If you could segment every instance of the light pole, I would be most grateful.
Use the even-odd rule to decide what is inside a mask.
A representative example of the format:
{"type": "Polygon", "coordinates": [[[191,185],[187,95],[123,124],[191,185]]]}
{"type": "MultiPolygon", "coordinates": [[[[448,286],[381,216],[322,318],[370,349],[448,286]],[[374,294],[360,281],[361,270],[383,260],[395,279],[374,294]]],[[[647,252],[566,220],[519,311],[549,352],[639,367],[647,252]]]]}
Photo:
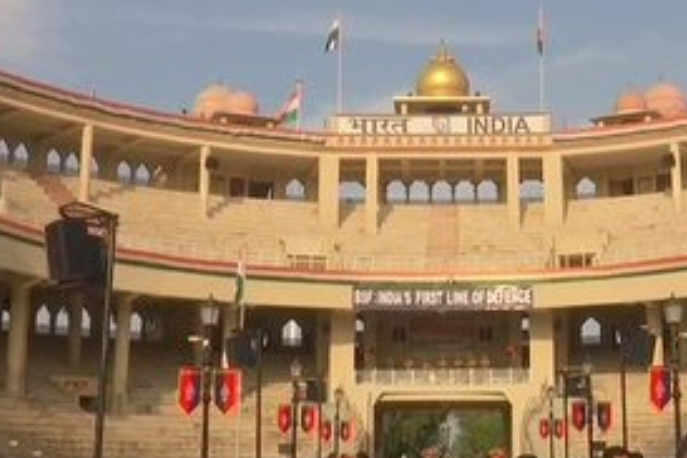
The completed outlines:
{"type": "Polygon", "coordinates": [[[294,359],[290,367],[290,372],[292,384],[292,393],[291,408],[292,412],[291,437],[291,458],[297,458],[298,424],[298,415],[300,396],[300,383],[302,375],[302,366],[298,359],[294,359]]]}
{"type": "Polygon", "coordinates": [[[208,458],[209,454],[209,428],[210,420],[209,409],[212,398],[212,378],[214,365],[213,356],[213,341],[219,313],[219,309],[215,304],[214,299],[211,294],[208,302],[201,307],[200,314],[203,327],[202,348],[202,425],[201,452],[201,458],[208,458]]]}
{"type": "Polygon", "coordinates": [[[583,365],[583,371],[586,382],[586,410],[587,436],[588,458],[594,458],[594,407],[593,390],[591,380],[592,364],[586,361],[583,365]]]}
{"type": "Polygon", "coordinates": [[[554,401],[556,394],[554,385],[547,388],[548,408],[548,427],[549,431],[548,438],[549,454],[549,458],[555,458],[554,429],[554,423],[555,419],[554,412],[554,401]]]}
{"type": "Polygon", "coordinates": [[[664,319],[669,328],[670,346],[670,365],[672,384],[672,397],[674,417],[674,428],[675,454],[676,458],[680,458],[679,454],[681,435],[681,396],[682,396],[679,377],[680,363],[679,332],[683,312],[682,308],[682,304],[678,302],[673,293],[663,309],[664,319]]]}
{"type": "Polygon", "coordinates": [[[341,405],[344,399],[345,395],[344,391],[340,386],[334,391],[335,404],[334,427],[334,458],[339,458],[340,450],[341,422],[340,414],[341,412],[341,405]]]}

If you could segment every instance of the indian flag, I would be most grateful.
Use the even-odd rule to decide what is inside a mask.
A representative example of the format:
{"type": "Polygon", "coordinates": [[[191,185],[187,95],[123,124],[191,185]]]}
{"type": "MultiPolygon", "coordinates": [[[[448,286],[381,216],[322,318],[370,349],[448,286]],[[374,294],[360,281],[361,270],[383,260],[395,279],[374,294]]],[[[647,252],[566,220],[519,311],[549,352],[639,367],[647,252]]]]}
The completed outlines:
{"type": "Polygon", "coordinates": [[[341,35],[341,28],[339,20],[335,20],[330,28],[324,48],[324,53],[329,53],[334,51],[338,49],[340,45],[341,35]]]}
{"type": "Polygon", "coordinates": [[[240,260],[237,265],[235,277],[235,288],[234,301],[235,305],[239,306],[243,306],[245,288],[246,274],[246,270],[244,261],[240,260]]]}
{"type": "Polygon", "coordinates": [[[302,101],[302,84],[299,82],[279,113],[278,118],[279,124],[285,124],[295,126],[300,129],[300,116],[302,101]]]}
{"type": "Polygon", "coordinates": [[[545,49],[545,34],[544,13],[543,8],[540,7],[539,12],[537,28],[536,33],[536,43],[538,54],[541,56],[543,56],[545,49]]]}

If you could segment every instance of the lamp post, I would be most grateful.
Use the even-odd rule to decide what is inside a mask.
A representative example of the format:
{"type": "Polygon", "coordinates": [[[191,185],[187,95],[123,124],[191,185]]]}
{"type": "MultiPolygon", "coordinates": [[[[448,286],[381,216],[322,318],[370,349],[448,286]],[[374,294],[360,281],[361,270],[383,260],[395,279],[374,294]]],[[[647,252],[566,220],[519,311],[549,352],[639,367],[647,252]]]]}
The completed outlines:
{"type": "Polygon", "coordinates": [[[291,458],[297,458],[298,422],[298,415],[300,396],[300,382],[302,375],[302,366],[298,359],[294,359],[290,367],[290,371],[292,386],[292,392],[291,409],[292,413],[291,432],[291,458]]]}
{"type": "Polygon", "coordinates": [[[549,431],[548,436],[549,458],[555,458],[554,429],[555,416],[554,415],[554,401],[556,394],[554,385],[547,388],[548,412],[548,419],[547,417],[549,431]]]}
{"type": "Polygon", "coordinates": [[[334,447],[333,452],[335,458],[339,458],[340,450],[341,424],[341,420],[340,416],[341,410],[341,405],[344,399],[345,395],[344,391],[340,386],[334,391],[335,404],[334,427],[334,447]]]}
{"type": "Polygon", "coordinates": [[[671,297],[665,305],[663,309],[664,319],[669,328],[670,346],[670,365],[672,384],[672,397],[674,417],[674,425],[675,457],[679,458],[680,441],[682,433],[681,422],[681,393],[679,376],[680,364],[679,333],[679,329],[682,319],[683,312],[681,303],[677,302],[675,296],[671,294],[671,297]]]}
{"type": "Polygon", "coordinates": [[[208,302],[201,307],[200,314],[203,327],[202,348],[202,394],[202,426],[201,449],[201,458],[208,458],[209,454],[209,428],[210,420],[209,409],[212,398],[212,379],[214,362],[213,359],[213,340],[219,313],[219,309],[214,302],[212,295],[211,295],[208,302]]]}
{"type": "Polygon", "coordinates": [[[584,362],[582,367],[586,383],[586,412],[587,434],[588,458],[594,458],[594,409],[593,390],[591,382],[592,365],[588,362],[584,362]]]}

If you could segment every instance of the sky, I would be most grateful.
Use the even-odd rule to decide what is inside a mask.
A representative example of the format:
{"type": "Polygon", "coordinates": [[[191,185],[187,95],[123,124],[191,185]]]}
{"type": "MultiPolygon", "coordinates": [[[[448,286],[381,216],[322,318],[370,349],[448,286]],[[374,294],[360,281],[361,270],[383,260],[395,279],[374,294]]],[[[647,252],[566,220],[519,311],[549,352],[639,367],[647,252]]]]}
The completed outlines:
{"type": "Polygon", "coordinates": [[[341,18],[344,36],[342,60],[343,111],[350,113],[393,113],[393,97],[413,92],[418,75],[434,55],[443,39],[467,73],[473,90],[492,97],[492,110],[504,113],[531,112],[539,108],[539,58],[535,41],[539,7],[543,8],[546,40],[544,63],[546,106],[557,129],[584,126],[590,118],[610,113],[618,96],[629,89],[644,91],[660,81],[671,82],[687,91],[687,1],[683,0],[420,0],[114,0],[0,0],[0,70],[77,92],[95,93],[98,98],[174,113],[193,108],[195,97],[208,85],[220,82],[234,89],[251,92],[258,98],[261,115],[276,115],[300,78],[304,85],[303,126],[318,130],[336,109],[337,57],[323,52],[326,35],[335,17],[341,18]]]}

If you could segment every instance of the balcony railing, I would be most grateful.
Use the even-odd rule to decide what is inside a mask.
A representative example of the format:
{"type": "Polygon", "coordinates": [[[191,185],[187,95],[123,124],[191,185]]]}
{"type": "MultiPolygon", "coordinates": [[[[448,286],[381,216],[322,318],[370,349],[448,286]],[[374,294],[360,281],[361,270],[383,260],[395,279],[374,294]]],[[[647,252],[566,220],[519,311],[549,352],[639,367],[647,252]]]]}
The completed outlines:
{"type": "Polygon", "coordinates": [[[530,381],[530,369],[513,367],[511,368],[492,368],[408,369],[378,369],[378,368],[358,370],[356,374],[358,383],[362,384],[385,385],[444,385],[469,387],[474,386],[511,385],[527,383],[530,381]]]}

